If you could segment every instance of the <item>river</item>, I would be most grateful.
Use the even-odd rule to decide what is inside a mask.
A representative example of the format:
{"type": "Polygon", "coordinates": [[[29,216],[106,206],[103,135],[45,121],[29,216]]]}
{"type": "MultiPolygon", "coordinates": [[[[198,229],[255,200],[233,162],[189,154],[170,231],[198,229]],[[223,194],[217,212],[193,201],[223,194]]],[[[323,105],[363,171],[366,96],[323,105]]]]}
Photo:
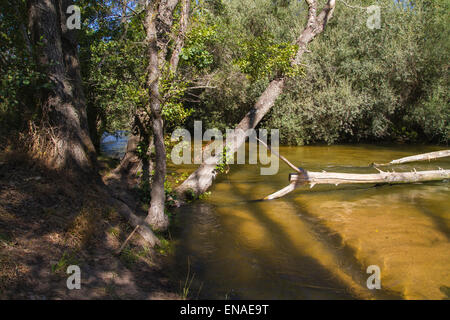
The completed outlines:
{"type": "MultiPolygon", "coordinates": [[[[192,297],[219,299],[386,299],[394,298],[419,299],[436,299],[449,298],[450,276],[450,191],[448,181],[416,184],[386,186],[360,185],[303,187],[278,200],[266,201],[255,201],[287,185],[290,168],[280,162],[279,174],[272,176],[261,176],[258,165],[234,165],[229,173],[216,180],[209,197],[179,209],[176,213],[176,222],[170,231],[176,244],[172,260],[174,280],[181,282],[183,288],[186,277],[193,279],[190,291],[192,297]],[[367,269],[371,264],[380,267],[381,289],[368,290],[367,285],[367,269]]],[[[343,145],[327,146],[280,147],[280,153],[297,165],[312,171],[376,173],[375,169],[368,167],[371,162],[384,163],[400,157],[443,149],[435,146],[398,146],[343,145]]],[[[450,160],[445,160],[394,167],[399,171],[450,168],[450,160]]]]}
{"type": "MultiPolygon", "coordinates": [[[[218,178],[211,190],[210,196],[175,210],[175,217],[170,233],[174,245],[172,254],[167,257],[170,267],[167,271],[172,279],[180,284],[180,291],[189,288],[189,297],[211,299],[447,299],[450,294],[450,190],[448,181],[386,186],[360,185],[303,187],[278,200],[256,201],[287,185],[290,168],[281,163],[278,174],[270,176],[260,175],[259,165],[233,165],[229,173],[218,178]],[[381,289],[367,289],[367,280],[372,274],[367,272],[367,268],[374,265],[380,269],[381,289]]],[[[376,173],[369,163],[385,163],[397,158],[444,149],[438,146],[410,145],[377,146],[376,145],[352,145],[280,147],[280,153],[297,165],[312,171],[376,173]]],[[[424,170],[450,167],[450,159],[396,166],[395,171],[424,170]]],[[[169,172],[183,172],[194,168],[169,165],[169,172]]]]}

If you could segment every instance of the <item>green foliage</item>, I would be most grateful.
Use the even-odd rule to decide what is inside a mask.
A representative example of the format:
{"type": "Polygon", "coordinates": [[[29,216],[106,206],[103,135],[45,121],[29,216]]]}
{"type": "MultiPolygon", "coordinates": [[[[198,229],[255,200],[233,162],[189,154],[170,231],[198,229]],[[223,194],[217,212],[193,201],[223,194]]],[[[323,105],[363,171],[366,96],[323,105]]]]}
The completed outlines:
{"type": "Polygon", "coordinates": [[[204,7],[208,14],[207,24],[216,26],[216,41],[209,44],[209,50],[214,56],[214,61],[208,70],[215,88],[195,92],[200,101],[192,105],[195,111],[192,116],[188,119],[187,124],[193,126],[193,120],[202,120],[204,127],[215,128],[222,130],[233,127],[237,124],[253,105],[256,100],[265,89],[271,78],[283,75],[294,76],[300,73],[300,69],[295,70],[290,67],[290,61],[296,48],[292,43],[298,35],[304,19],[302,12],[303,4],[292,0],[286,7],[280,7],[276,10],[271,0],[255,0],[243,1],[233,0],[225,2],[220,2],[220,10],[216,10],[216,5],[214,1],[206,1],[204,7]]]}
{"type": "Polygon", "coordinates": [[[443,35],[449,32],[448,21],[444,20],[449,4],[429,4],[425,1],[416,1],[413,9],[398,8],[388,1],[383,1],[381,29],[370,30],[366,25],[367,14],[355,14],[355,9],[338,6],[325,32],[315,39],[308,48],[312,52],[304,56],[303,63],[307,65],[305,79],[289,81],[284,94],[261,124],[265,127],[280,128],[282,143],[293,144],[303,144],[320,142],[331,143],[347,141],[368,141],[391,140],[402,142],[424,141],[445,143],[449,142],[449,113],[448,79],[449,39],[443,35]]]}
{"type": "Polygon", "coordinates": [[[198,24],[194,26],[189,32],[186,39],[185,44],[180,54],[180,57],[187,65],[194,66],[199,69],[203,69],[209,67],[213,62],[213,56],[208,50],[208,44],[216,40],[216,31],[217,25],[212,25],[208,26],[201,20],[195,19],[198,20],[193,22],[198,24]]]}
{"type": "Polygon", "coordinates": [[[250,40],[246,40],[241,43],[242,56],[236,60],[236,62],[242,72],[249,75],[250,79],[254,80],[269,77],[269,78],[280,77],[284,75],[290,77],[295,76],[300,74],[301,70],[300,66],[292,67],[291,62],[295,56],[298,49],[298,45],[293,45],[289,43],[275,43],[273,37],[267,34],[256,37],[250,40]]]}
{"type": "Polygon", "coordinates": [[[20,1],[7,1],[2,1],[0,5],[0,114],[0,130],[17,130],[22,129],[24,124],[27,120],[32,119],[37,116],[37,109],[33,107],[35,106],[38,92],[42,89],[52,88],[46,76],[37,68],[31,49],[30,40],[26,30],[26,2],[22,0],[20,1]]]}
{"type": "MultiPolygon", "coordinates": [[[[82,70],[87,100],[91,131],[96,133],[97,137],[101,136],[103,132],[114,132],[118,130],[129,130],[133,122],[136,110],[148,109],[149,96],[146,88],[147,66],[147,54],[145,44],[145,32],[143,26],[144,15],[133,15],[127,22],[126,26],[113,17],[115,12],[120,11],[121,7],[114,3],[105,3],[101,5],[85,0],[86,19],[80,41],[82,70]]],[[[166,65],[162,73],[159,84],[162,101],[161,107],[166,132],[170,132],[176,127],[184,124],[185,120],[192,114],[192,109],[185,100],[186,91],[196,78],[200,70],[208,68],[213,63],[208,47],[215,38],[215,26],[205,24],[206,14],[199,14],[199,7],[194,5],[191,27],[188,31],[185,45],[181,54],[180,71],[175,75],[170,72],[166,65]]],[[[174,31],[179,29],[180,5],[175,11],[174,31]]],[[[173,44],[169,42],[169,55],[173,44]]]]}
{"type": "Polygon", "coordinates": [[[162,237],[159,237],[160,243],[160,244],[157,248],[158,253],[162,255],[166,256],[172,253],[173,253],[174,248],[173,246],[173,242],[170,241],[162,237]]]}
{"type": "Polygon", "coordinates": [[[149,148],[148,143],[147,144],[144,140],[140,140],[137,146],[136,147],[136,152],[139,158],[143,160],[147,160],[149,159],[148,146],[149,148]]]}
{"type": "Polygon", "coordinates": [[[422,130],[428,140],[446,143],[450,142],[450,106],[449,83],[444,83],[443,78],[437,83],[435,83],[421,100],[417,104],[410,114],[405,115],[405,122],[412,123],[422,130]]]}
{"type": "Polygon", "coordinates": [[[225,146],[219,155],[220,159],[217,164],[215,170],[219,173],[224,173],[228,172],[229,169],[228,160],[233,159],[234,155],[231,154],[230,156],[229,152],[229,148],[225,146]]]}
{"type": "Polygon", "coordinates": [[[184,122],[194,111],[190,108],[185,108],[182,97],[183,98],[187,89],[189,85],[187,81],[177,80],[174,75],[173,75],[168,72],[166,72],[163,76],[160,82],[160,89],[161,95],[165,98],[164,102],[162,106],[162,114],[164,118],[165,122],[165,127],[166,131],[171,132],[178,126],[184,122]]]}
{"type": "Polygon", "coordinates": [[[79,265],[80,263],[75,253],[71,252],[65,251],[62,256],[56,263],[51,265],[51,269],[52,273],[65,273],[68,266],[73,265],[79,265]]]}
{"type": "Polygon", "coordinates": [[[104,131],[111,132],[129,129],[137,109],[144,108],[148,100],[148,94],[145,88],[146,72],[146,61],[145,48],[142,44],[144,33],[142,26],[136,21],[130,21],[125,38],[121,33],[112,38],[101,37],[97,33],[106,32],[101,30],[87,32],[84,39],[85,45],[81,47],[81,59],[84,83],[87,100],[89,116],[92,120],[91,129],[98,132],[100,136],[104,131]]]}
{"type": "Polygon", "coordinates": [[[204,200],[210,197],[211,196],[211,192],[209,191],[204,192],[203,194],[199,195],[198,199],[200,200],[204,200]]]}
{"type": "MultiPolygon", "coordinates": [[[[252,106],[266,87],[269,80],[282,74],[292,77],[287,83],[283,94],[261,124],[262,128],[280,128],[282,144],[332,143],[350,141],[389,141],[408,142],[421,141],[449,143],[448,63],[449,59],[449,25],[448,20],[449,2],[416,1],[413,8],[396,7],[390,0],[378,1],[382,9],[381,29],[370,30],[366,24],[368,16],[365,11],[346,7],[338,4],[332,19],[324,32],[308,45],[309,53],[303,55],[302,62],[303,70],[290,70],[288,63],[296,47],[291,45],[304,27],[306,18],[304,2],[290,1],[246,0],[226,2],[219,14],[211,8],[210,24],[217,25],[217,40],[210,50],[215,56],[211,71],[215,76],[216,89],[202,91],[200,103],[193,105],[195,111],[190,119],[202,120],[204,126],[221,130],[235,126],[252,106]]],[[[363,0],[359,5],[366,6],[373,4],[363,0]]]]}
{"type": "Polygon", "coordinates": [[[127,267],[128,268],[133,268],[141,259],[145,259],[149,257],[150,250],[146,247],[144,247],[141,249],[137,248],[139,247],[134,247],[126,246],[121,252],[119,257],[123,264],[124,263],[127,267]]]}
{"type": "MultiPolygon", "coordinates": [[[[332,19],[324,31],[308,45],[309,52],[302,57],[302,67],[292,68],[290,63],[298,49],[294,42],[306,24],[306,7],[304,1],[268,0],[204,0],[191,2],[191,19],[176,76],[164,68],[160,81],[163,114],[166,135],[178,127],[191,127],[194,120],[202,120],[204,128],[217,128],[221,130],[235,126],[253,105],[272,78],[288,76],[283,94],[261,124],[262,128],[280,128],[282,143],[293,144],[391,140],[405,142],[421,141],[448,143],[450,135],[449,89],[448,65],[450,54],[449,21],[450,1],[415,0],[412,7],[396,5],[392,0],[376,1],[382,8],[381,29],[370,30],[366,25],[368,14],[363,10],[350,8],[338,3],[332,19]]],[[[82,28],[78,33],[80,62],[91,136],[97,141],[104,131],[130,130],[135,112],[148,108],[148,93],[146,89],[147,61],[143,23],[144,14],[130,14],[125,25],[118,15],[122,9],[121,2],[80,0],[78,4],[82,10],[82,28]]],[[[27,2],[7,0],[0,3],[0,128],[5,131],[24,130],[27,120],[39,119],[39,94],[52,87],[36,63],[36,57],[29,45],[30,33],[27,29],[27,2]]],[[[179,29],[180,5],[175,11],[174,31],[179,29]]],[[[143,158],[148,156],[146,146],[141,145],[138,153],[143,158]]],[[[167,53],[169,58],[175,44],[171,39],[167,53]]],[[[364,0],[357,5],[366,6],[374,3],[364,0]]]]}

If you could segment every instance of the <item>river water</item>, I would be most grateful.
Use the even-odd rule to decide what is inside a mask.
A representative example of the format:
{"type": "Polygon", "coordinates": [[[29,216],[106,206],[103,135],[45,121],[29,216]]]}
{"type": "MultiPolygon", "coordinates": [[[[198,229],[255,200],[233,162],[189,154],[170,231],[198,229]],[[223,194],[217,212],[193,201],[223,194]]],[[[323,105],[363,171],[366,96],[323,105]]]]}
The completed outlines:
{"type": "MultiPolygon", "coordinates": [[[[180,282],[180,290],[189,286],[190,298],[225,299],[440,299],[449,298],[450,284],[450,190],[448,181],[388,186],[360,185],[302,187],[281,199],[269,201],[255,201],[287,185],[290,168],[280,162],[279,174],[271,176],[260,175],[259,165],[233,165],[229,173],[216,181],[208,198],[197,201],[176,211],[175,223],[170,230],[175,243],[174,254],[170,257],[173,268],[170,272],[174,280],[180,282]],[[367,289],[367,279],[373,274],[365,272],[371,264],[380,268],[381,289],[367,289]],[[185,285],[186,279],[193,280],[191,285],[185,285]]],[[[323,146],[280,147],[280,153],[297,165],[311,171],[378,173],[368,165],[373,162],[385,163],[397,158],[444,149],[437,146],[404,146],[339,145],[323,146]]],[[[395,171],[424,170],[450,167],[450,159],[396,166],[395,171]]],[[[171,171],[182,171],[187,169],[171,166],[171,171]]]]}
{"type": "MultiPolygon", "coordinates": [[[[448,181],[386,186],[360,185],[302,187],[280,199],[269,201],[258,200],[288,185],[288,175],[292,170],[281,162],[278,174],[269,176],[260,175],[260,165],[233,165],[228,174],[219,177],[212,188],[210,196],[175,210],[175,220],[169,231],[174,244],[172,253],[167,257],[170,268],[166,271],[174,282],[180,283],[180,292],[189,288],[189,298],[223,299],[450,299],[450,186],[448,181]],[[381,289],[367,289],[367,280],[372,274],[367,273],[367,267],[376,265],[380,271],[381,289]]],[[[320,146],[280,147],[280,153],[297,165],[311,171],[321,171],[357,173],[378,173],[369,163],[385,163],[401,157],[444,149],[438,146],[410,145],[375,146],[371,145],[320,146]]],[[[450,169],[450,158],[435,161],[394,166],[389,168],[398,171],[444,169],[450,169]]],[[[195,166],[177,166],[168,163],[168,173],[192,172],[195,166]]],[[[119,149],[110,144],[115,153],[119,149]]]]}

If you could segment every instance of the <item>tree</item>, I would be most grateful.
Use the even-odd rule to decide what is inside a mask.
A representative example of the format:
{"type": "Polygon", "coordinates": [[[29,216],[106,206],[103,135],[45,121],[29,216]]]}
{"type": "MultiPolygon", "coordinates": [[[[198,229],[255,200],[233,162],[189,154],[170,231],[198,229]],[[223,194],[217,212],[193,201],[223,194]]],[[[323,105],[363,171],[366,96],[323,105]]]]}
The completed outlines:
{"type": "MultiPolygon", "coordinates": [[[[236,127],[234,132],[229,138],[226,147],[228,154],[234,154],[241,145],[245,142],[246,138],[245,131],[255,128],[264,116],[273,106],[276,100],[282,93],[287,78],[284,74],[272,80],[258,99],[253,107],[245,116],[236,127]]],[[[306,26],[295,42],[298,47],[298,50],[292,62],[292,66],[297,66],[300,62],[302,56],[305,51],[308,44],[319,34],[324,30],[326,25],[331,18],[335,7],[335,0],[329,0],[320,13],[317,14],[317,0],[306,0],[308,8],[308,18],[306,26]]],[[[222,155],[219,154],[204,160],[203,164],[182,183],[176,190],[178,195],[183,198],[187,192],[197,196],[205,192],[212,184],[217,173],[216,166],[222,155]]]]}
{"type": "Polygon", "coordinates": [[[450,119],[448,91],[443,88],[448,87],[449,38],[443,36],[449,28],[444,18],[449,10],[448,4],[440,2],[415,1],[412,8],[407,1],[400,3],[390,0],[384,0],[377,3],[381,8],[381,29],[371,29],[367,27],[368,14],[366,8],[352,5],[372,5],[370,1],[348,1],[352,6],[343,5],[342,1],[337,5],[332,22],[324,36],[318,37],[308,48],[311,52],[304,56],[302,63],[307,65],[302,81],[289,81],[276,105],[261,123],[260,127],[280,129],[280,143],[293,145],[319,143],[394,141],[399,142],[430,142],[447,143],[450,136],[448,123],[450,119]]]}
{"type": "MultiPolygon", "coordinates": [[[[167,67],[166,58],[173,20],[173,12],[178,2],[173,0],[163,0],[161,1],[155,1],[147,5],[145,22],[147,51],[148,59],[148,68],[147,87],[149,94],[149,106],[151,118],[151,127],[153,135],[153,142],[155,149],[155,172],[152,178],[150,207],[145,221],[151,225],[154,229],[165,230],[168,226],[168,218],[164,211],[165,205],[165,190],[164,185],[166,173],[166,153],[164,141],[164,131],[161,100],[163,99],[160,92],[160,84],[161,76],[167,67]]],[[[175,73],[179,59],[178,57],[183,46],[184,33],[186,32],[189,10],[189,0],[182,0],[182,11],[176,44],[171,57],[168,68],[171,74],[175,73]]]]}
{"type": "Polygon", "coordinates": [[[41,110],[42,118],[39,138],[35,140],[36,144],[34,150],[44,156],[45,162],[59,170],[68,170],[74,172],[92,172],[96,162],[96,156],[95,149],[89,136],[84,93],[81,85],[80,66],[78,58],[75,30],[69,30],[66,23],[66,9],[72,2],[68,0],[28,0],[29,15],[29,28],[31,32],[31,40],[38,66],[50,80],[52,85],[50,89],[44,89],[40,91],[41,110]]]}

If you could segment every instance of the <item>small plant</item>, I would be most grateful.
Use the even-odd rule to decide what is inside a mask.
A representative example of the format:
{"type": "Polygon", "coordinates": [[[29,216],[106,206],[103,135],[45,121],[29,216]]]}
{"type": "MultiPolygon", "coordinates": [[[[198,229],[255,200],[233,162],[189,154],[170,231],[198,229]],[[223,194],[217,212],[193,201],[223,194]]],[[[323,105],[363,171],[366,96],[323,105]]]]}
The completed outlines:
{"type": "Polygon", "coordinates": [[[140,159],[144,160],[148,160],[149,156],[148,155],[148,144],[143,140],[139,142],[136,148],[136,153],[140,159]]]}
{"type": "Polygon", "coordinates": [[[230,168],[229,169],[228,161],[232,159],[233,155],[233,154],[230,155],[229,153],[230,149],[226,146],[225,146],[222,151],[220,155],[220,159],[218,163],[215,168],[217,172],[222,173],[228,173],[230,168]]]}
{"type": "Polygon", "coordinates": [[[51,266],[51,269],[52,273],[57,274],[55,273],[65,272],[68,266],[73,265],[79,265],[80,263],[75,254],[67,251],[65,251],[59,261],[51,266]]]}
{"type": "Polygon", "coordinates": [[[292,66],[291,62],[294,58],[299,46],[284,42],[282,43],[277,43],[272,35],[266,32],[264,35],[248,40],[242,41],[240,45],[243,55],[238,59],[235,62],[242,72],[246,74],[253,81],[265,78],[271,78],[283,75],[290,77],[295,77],[304,73],[300,66],[292,66]]]}
{"type": "Polygon", "coordinates": [[[117,227],[110,227],[112,228],[108,229],[108,233],[114,237],[117,238],[119,237],[119,231],[117,227]]]}
{"type": "Polygon", "coordinates": [[[171,253],[172,253],[173,249],[172,243],[168,240],[164,238],[160,238],[160,245],[159,245],[157,250],[160,254],[165,256],[171,253]]]}
{"type": "Polygon", "coordinates": [[[123,249],[120,255],[120,260],[128,267],[130,267],[138,262],[139,258],[139,256],[130,248],[128,247],[123,249]]]}
{"type": "Polygon", "coordinates": [[[191,286],[195,276],[195,272],[194,274],[193,272],[191,277],[190,263],[190,259],[188,257],[188,268],[186,278],[184,282],[184,285],[181,289],[181,282],[180,280],[181,297],[184,301],[185,300],[188,298],[191,286]]]}
{"type": "Polygon", "coordinates": [[[196,194],[194,190],[190,188],[186,190],[184,194],[185,194],[186,200],[189,201],[187,202],[192,201],[196,199],[196,194]]]}
{"type": "Polygon", "coordinates": [[[209,191],[208,191],[204,193],[199,196],[198,199],[202,200],[206,199],[211,196],[211,192],[209,191]]]}

